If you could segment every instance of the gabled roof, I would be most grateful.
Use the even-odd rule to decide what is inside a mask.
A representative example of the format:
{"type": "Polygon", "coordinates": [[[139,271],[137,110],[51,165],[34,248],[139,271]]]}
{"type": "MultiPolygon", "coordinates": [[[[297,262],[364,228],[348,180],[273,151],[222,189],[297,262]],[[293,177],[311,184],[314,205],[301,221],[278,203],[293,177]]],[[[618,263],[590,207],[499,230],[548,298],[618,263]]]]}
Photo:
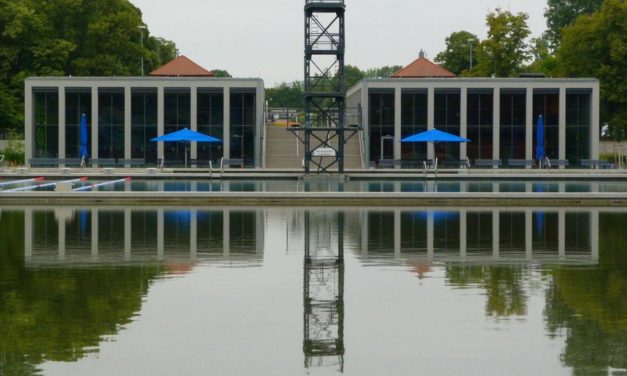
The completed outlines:
{"type": "Polygon", "coordinates": [[[391,76],[394,78],[423,78],[446,77],[455,77],[455,74],[437,64],[436,64],[425,58],[423,51],[420,51],[419,58],[414,61],[391,76]]]}
{"type": "Polygon", "coordinates": [[[215,75],[213,72],[209,71],[195,63],[185,56],[182,55],[149,73],[150,76],[173,77],[214,77],[215,75]]]}

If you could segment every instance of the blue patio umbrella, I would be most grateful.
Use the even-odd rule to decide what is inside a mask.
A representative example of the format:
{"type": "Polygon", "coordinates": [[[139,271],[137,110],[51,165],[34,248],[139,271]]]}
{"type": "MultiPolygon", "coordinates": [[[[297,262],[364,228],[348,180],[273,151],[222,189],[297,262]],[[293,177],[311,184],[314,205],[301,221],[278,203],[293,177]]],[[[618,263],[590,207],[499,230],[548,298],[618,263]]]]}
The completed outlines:
{"type": "Polygon", "coordinates": [[[541,162],[545,156],[544,139],[544,124],[542,115],[540,115],[538,119],[537,129],[536,136],[536,158],[539,162],[539,167],[542,167],[541,162]]]}
{"type": "Polygon", "coordinates": [[[80,158],[88,158],[88,136],[87,121],[86,114],[82,114],[81,116],[80,127],[80,151],[79,149],[80,158]]]}
{"type": "MultiPolygon", "coordinates": [[[[151,139],[151,141],[158,142],[181,142],[187,144],[193,142],[221,142],[221,140],[217,138],[198,132],[185,128],[180,130],[151,139]]],[[[185,167],[187,167],[187,145],[185,145],[185,167]]]]}
{"type": "Polygon", "coordinates": [[[427,131],[416,134],[402,139],[401,142],[458,142],[458,143],[465,142],[469,142],[469,139],[464,138],[445,132],[436,129],[432,129],[427,131]]]}

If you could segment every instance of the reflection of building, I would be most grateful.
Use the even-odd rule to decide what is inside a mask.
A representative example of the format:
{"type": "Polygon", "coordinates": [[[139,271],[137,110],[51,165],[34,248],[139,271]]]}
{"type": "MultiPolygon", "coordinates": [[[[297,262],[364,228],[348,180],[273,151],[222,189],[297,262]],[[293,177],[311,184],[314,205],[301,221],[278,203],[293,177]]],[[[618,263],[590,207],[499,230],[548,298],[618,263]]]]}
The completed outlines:
{"type": "Polygon", "coordinates": [[[312,213],[308,211],[304,214],[305,257],[304,264],[304,330],[303,351],[305,355],[305,367],[336,366],[343,371],[344,357],[344,217],[344,212],[328,213],[312,213]]]}
{"type": "Polygon", "coordinates": [[[413,255],[424,256],[429,260],[480,262],[500,261],[509,262],[519,260],[526,262],[530,260],[543,261],[596,261],[598,257],[599,210],[595,209],[584,210],[551,208],[547,209],[527,208],[498,209],[490,208],[469,208],[465,209],[408,211],[399,209],[395,210],[367,211],[362,214],[362,255],[370,257],[377,256],[392,256],[397,257],[413,255]]]}
{"type": "Polygon", "coordinates": [[[365,79],[348,91],[347,102],[348,107],[362,107],[362,119],[365,162],[386,159],[419,160],[437,157],[441,160],[478,159],[499,159],[507,163],[507,159],[534,159],[538,116],[543,115],[545,123],[546,154],[550,159],[569,159],[572,165],[585,158],[597,159],[599,154],[599,82],[595,79],[494,78],[444,78],[442,74],[427,72],[421,75],[432,64],[422,57],[400,72],[410,71],[414,73],[386,79],[365,79]],[[401,138],[434,128],[471,139],[471,143],[449,144],[399,143],[401,138]]]}
{"type": "Polygon", "coordinates": [[[199,131],[222,139],[222,143],[192,143],[190,157],[205,160],[216,160],[220,158],[243,158],[248,166],[261,167],[261,137],[263,120],[264,89],[262,79],[216,78],[184,57],[180,57],[154,72],[148,77],[62,77],[28,78],[25,82],[25,145],[26,159],[42,157],[65,158],[79,158],[80,133],[79,128],[81,114],[86,114],[89,127],[90,158],[95,159],[114,158],[141,159],[154,164],[158,158],[165,157],[166,161],[184,161],[184,144],[151,142],[151,138],[185,128],[199,131]]]}
{"type": "Polygon", "coordinates": [[[185,268],[191,263],[205,259],[232,261],[262,261],[264,245],[264,217],[262,211],[248,211],[237,209],[192,210],[188,209],[148,208],[93,208],[87,209],[62,207],[52,210],[25,208],[25,259],[32,264],[74,263],[79,264],[102,263],[171,262],[173,268],[185,268]]]}

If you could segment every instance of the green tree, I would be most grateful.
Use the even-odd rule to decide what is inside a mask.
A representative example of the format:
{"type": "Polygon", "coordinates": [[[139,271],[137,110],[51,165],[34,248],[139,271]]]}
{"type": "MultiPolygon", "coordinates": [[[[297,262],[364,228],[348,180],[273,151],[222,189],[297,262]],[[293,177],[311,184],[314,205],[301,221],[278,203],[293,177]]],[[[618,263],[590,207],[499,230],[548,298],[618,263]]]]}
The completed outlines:
{"type": "Polygon", "coordinates": [[[357,67],[350,65],[345,65],[345,89],[348,90],[366,77],[366,74],[357,67]]]}
{"type": "Polygon", "coordinates": [[[599,12],[588,15],[580,16],[574,24],[562,30],[562,41],[557,53],[560,72],[566,77],[594,77],[599,79],[601,84],[601,109],[602,123],[608,122],[611,134],[618,140],[623,139],[627,134],[627,38],[627,3],[622,0],[606,0],[599,12]]]}
{"type": "Polygon", "coordinates": [[[559,46],[561,38],[561,32],[563,28],[572,24],[580,15],[593,13],[601,8],[604,0],[548,0],[547,7],[544,14],[547,20],[547,25],[546,38],[550,48],[554,50],[559,46]]]}
{"type": "Polygon", "coordinates": [[[303,94],[304,96],[303,85],[301,82],[295,82],[291,83],[282,83],[278,86],[274,88],[270,88],[266,89],[266,97],[269,107],[302,108],[304,103],[303,94]]]}
{"type": "Polygon", "coordinates": [[[148,29],[139,29],[143,24],[141,11],[126,0],[77,1],[73,0],[42,1],[36,0],[0,0],[0,107],[0,128],[12,128],[21,129],[23,125],[23,99],[24,79],[30,76],[119,76],[140,75],[142,56],[144,61],[145,71],[148,72],[176,56],[176,48],[173,42],[151,36],[148,29]]]}
{"type": "Polygon", "coordinates": [[[531,43],[531,49],[530,51],[534,61],[526,68],[527,71],[537,73],[542,73],[548,76],[553,76],[558,75],[558,63],[556,57],[551,53],[547,39],[544,36],[539,38],[532,38],[531,43]]]}
{"type": "Polygon", "coordinates": [[[458,31],[450,34],[445,41],[446,47],[445,51],[438,53],[435,58],[435,62],[457,75],[462,75],[463,72],[470,69],[470,49],[478,47],[479,41],[478,36],[466,31],[458,31]]]}
{"type": "Polygon", "coordinates": [[[219,69],[213,69],[212,71],[215,75],[215,77],[223,77],[228,78],[232,77],[230,73],[228,71],[219,69]]]}
{"type": "Polygon", "coordinates": [[[486,19],[486,23],[488,27],[488,38],[480,43],[476,50],[478,63],[473,69],[471,74],[475,76],[484,76],[509,77],[517,75],[523,68],[525,63],[530,56],[526,40],[530,33],[527,23],[528,15],[524,13],[519,13],[515,15],[508,11],[504,11],[497,8],[495,11],[488,14],[486,19]]]}
{"type": "Polygon", "coordinates": [[[389,78],[403,67],[399,65],[394,65],[392,66],[385,66],[377,68],[373,68],[367,69],[364,73],[366,78],[389,78]]]}

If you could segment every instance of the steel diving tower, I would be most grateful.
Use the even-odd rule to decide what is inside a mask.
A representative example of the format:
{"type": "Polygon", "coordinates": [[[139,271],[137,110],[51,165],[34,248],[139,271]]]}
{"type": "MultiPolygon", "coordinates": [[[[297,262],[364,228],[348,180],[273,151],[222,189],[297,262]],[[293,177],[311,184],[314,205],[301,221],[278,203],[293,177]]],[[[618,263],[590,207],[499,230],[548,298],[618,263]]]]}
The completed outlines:
{"type": "Polygon", "coordinates": [[[358,132],[357,128],[346,129],[345,110],[344,56],[345,52],[345,0],[306,0],[305,8],[304,99],[304,123],[299,127],[289,129],[304,143],[304,164],[305,174],[315,169],[319,174],[336,167],[340,174],[344,172],[344,147],[346,142],[358,132]]]}

